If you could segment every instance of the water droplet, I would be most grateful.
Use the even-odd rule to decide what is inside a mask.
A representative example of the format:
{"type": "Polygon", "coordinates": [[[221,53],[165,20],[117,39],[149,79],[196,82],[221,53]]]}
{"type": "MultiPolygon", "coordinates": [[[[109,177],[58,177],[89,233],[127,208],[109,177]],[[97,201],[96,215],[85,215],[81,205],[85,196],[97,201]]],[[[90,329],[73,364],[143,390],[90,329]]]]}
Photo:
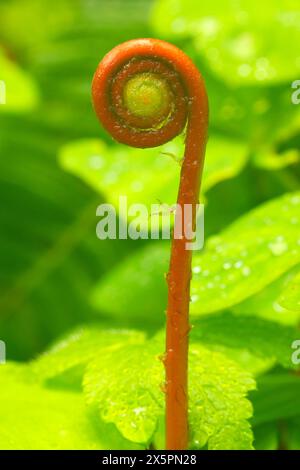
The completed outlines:
{"type": "Polygon", "coordinates": [[[252,67],[248,64],[245,63],[245,64],[240,65],[238,69],[238,74],[243,77],[246,77],[250,75],[252,71],[252,67]]]}
{"type": "Polygon", "coordinates": [[[286,242],[284,240],[282,236],[278,237],[272,242],[268,244],[269,248],[273,254],[273,255],[278,256],[282,255],[283,254],[288,250],[288,246],[286,242]]]}
{"type": "Polygon", "coordinates": [[[136,407],[138,408],[134,408],[133,411],[136,415],[139,415],[145,412],[146,410],[146,408],[144,407],[136,407]]]}
{"type": "Polygon", "coordinates": [[[158,358],[165,366],[167,358],[167,353],[162,353],[164,354],[160,354],[158,357],[158,358]]]}
{"type": "Polygon", "coordinates": [[[94,169],[99,169],[103,167],[104,163],[104,161],[102,157],[98,155],[94,155],[89,158],[89,166],[94,169]]]}
{"type": "Polygon", "coordinates": [[[292,196],[290,200],[291,204],[295,205],[299,205],[300,203],[300,196],[292,196]]]}
{"type": "Polygon", "coordinates": [[[235,261],[234,267],[238,269],[242,267],[243,265],[243,261],[239,260],[236,262],[235,261]]]}
{"type": "Polygon", "coordinates": [[[286,313],[286,309],[283,308],[279,303],[275,302],[273,304],[273,308],[275,312],[279,314],[286,313]]]}
{"type": "Polygon", "coordinates": [[[106,184],[108,185],[116,183],[118,179],[118,175],[113,171],[110,171],[105,175],[103,179],[105,183],[106,184]]]}
{"type": "Polygon", "coordinates": [[[211,39],[213,39],[217,34],[220,28],[220,26],[219,22],[216,18],[207,16],[209,17],[204,17],[200,22],[199,20],[195,26],[198,31],[211,39]]]}
{"type": "Polygon", "coordinates": [[[197,274],[201,272],[201,267],[199,266],[195,266],[194,268],[193,266],[192,272],[195,274],[197,274]]]}
{"type": "Polygon", "coordinates": [[[226,270],[228,270],[232,268],[232,264],[230,262],[226,262],[223,264],[223,268],[226,270]]]}
{"type": "Polygon", "coordinates": [[[242,274],[246,277],[250,275],[251,274],[251,270],[250,267],[246,266],[244,266],[242,270],[242,274]]]}

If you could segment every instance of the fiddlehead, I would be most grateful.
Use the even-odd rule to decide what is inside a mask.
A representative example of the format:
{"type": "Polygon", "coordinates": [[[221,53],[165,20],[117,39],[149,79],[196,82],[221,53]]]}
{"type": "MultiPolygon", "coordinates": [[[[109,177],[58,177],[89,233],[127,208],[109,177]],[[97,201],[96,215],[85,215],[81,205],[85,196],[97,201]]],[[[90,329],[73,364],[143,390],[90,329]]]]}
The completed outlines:
{"type": "MultiPolygon", "coordinates": [[[[191,224],[194,227],[207,137],[208,111],[207,97],[203,80],[199,72],[190,59],[176,47],[166,42],[154,39],[140,39],[127,42],[118,46],[105,56],[99,65],[94,77],[92,90],[94,107],[98,117],[104,127],[117,141],[132,146],[142,148],[159,146],[172,139],[182,131],[187,123],[185,152],[182,166],[179,190],[177,203],[181,206],[183,215],[185,205],[190,204],[194,207],[191,224]]],[[[167,277],[168,283],[168,298],[165,365],[166,371],[166,445],[168,449],[185,449],[188,444],[188,425],[187,372],[188,362],[189,300],[191,269],[191,252],[186,249],[187,238],[184,234],[180,239],[173,238],[169,273],[167,277]]]]}

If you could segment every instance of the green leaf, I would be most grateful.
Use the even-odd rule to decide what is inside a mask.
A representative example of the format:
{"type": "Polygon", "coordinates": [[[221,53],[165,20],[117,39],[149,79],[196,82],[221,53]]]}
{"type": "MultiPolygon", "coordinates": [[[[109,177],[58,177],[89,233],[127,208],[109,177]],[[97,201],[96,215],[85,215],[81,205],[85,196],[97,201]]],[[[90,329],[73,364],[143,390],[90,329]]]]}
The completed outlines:
{"type": "Polygon", "coordinates": [[[135,442],[148,443],[155,432],[158,416],[163,413],[163,396],[161,388],[163,381],[163,368],[159,361],[158,355],[162,352],[161,346],[151,342],[149,345],[135,346],[125,346],[117,351],[102,354],[89,364],[84,379],[84,390],[89,404],[97,403],[99,408],[101,418],[106,422],[114,423],[118,429],[126,438],[135,442]]]}
{"type": "Polygon", "coordinates": [[[281,373],[275,373],[277,374],[268,375],[259,379],[257,383],[257,391],[251,393],[250,397],[253,404],[254,411],[253,422],[254,426],[266,423],[297,416],[300,414],[300,383],[299,376],[295,375],[289,375],[281,373]]]}
{"type": "MultiPolygon", "coordinates": [[[[297,312],[287,311],[280,316],[274,309],[273,294],[266,293],[267,298],[258,303],[255,295],[263,295],[267,287],[278,293],[278,285],[271,285],[300,262],[299,214],[300,195],[298,191],[273,200],[248,213],[215,237],[211,237],[206,243],[204,251],[193,255],[193,277],[191,285],[191,315],[195,318],[201,315],[235,307],[238,312],[254,315],[263,315],[264,309],[267,319],[294,324],[299,317],[297,312]],[[242,309],[241,302],[249,298],[249,307],[242,309]],[[270,308],[265,309],[267,301],[270,308]]],[[[166,295],[167,291],[164,275],[168,271],[169,255],[169,245],[157,242],[144,248],[111,271],[108,277],[98,284],[91,295],[95,306],[121,319],[125,311],[128,318],[138,320],[141,304],[146,318],[158,318],[158,324],[166,305],[166,295]]]]}
{"type": "MultiPolygon", "coordinates": [[[[265,156],[272,156],[272,163],[283,162],[283,158],[293,160],[298,152],[297,142],[292,144],[293,137],[298,134],[300,122],[300,107],[291,104],[292,87],[286,83],[275,86],[238,86],[234,87],[215,77],[205,67],[200,57],[196,64],[205,76],[210,105],[211,127],[221,130],[230,135],[235,135],[249,143],[249,149],[254,152],[254,162],[257,161],[256,153],[260,159],[266,160],[265,156]],[[291,153],[284,149],[291,149],[291,153]]],[[[194,55],[193,50],[185,49],[188,54],[194,55]]]]}
{"type": "Polygon", "coordinates": [[[288,280],[286,285],[279,297],[278,303],[282,308],[293,311],[300,312],[300,273],[298,270],[296,274],[288,280]]]}
{"type": "Polygon", "coordinates": [[[292,368],[293,366],[291,359],[292,351],[292,343],[299,338],[300,333],[297,329],[281,325],[277,323],[268,321],[254,317],[246,316],[238,316],[228,313],[221,313],[223,314],[212,315],[202,318],[194,323],[195,328],[192,331],[192,338],[204,344],[211,345],[215,344],[238,349],[245,349],[257,356],[272,360],[276,359],[277,362],[287,368],[292,368]]]}
{"type": "Polygon", "coordinates": [[[236,177],[243,169],[248,159],[248,153],[246,145],[242,142],[238,140],[223,136],[221,137],[213,134],[209,139],[207,148],[202,187],[202,191],[205,193],[219,183],[228,179],[236,177]]]}
{"type": "Polygon", "coordinates": [[[254,427],[254,446],[256,450],[277,450],[279,443],[279,435],[277,423],[267,423],[254,427]]]}
{"type": "Polygon", "coordinates": [[[1,404],[0,413],[1,426],[0,431],[0,450],[88,450],[111,449],[132,449],[132,444],[122,438],[112,426],[103,425],[94,414],[87,412],[83,398],[81,394],[71,392],[46,389],[36,384],[32,379],[30,369],[10,364],[0,367],[0,400],[1,404]]]}
{"type": "Polygon", "coordinates": [[[94,306],[100,310],[106,312],[110,315],[121,320],[133,321],[135,325],[141,325],[152,323],[153,325],[162,326],[165,320],[164,309],[165,311],[167,300],[167,284],[165,278],[168,269],[170,253],[169,243],[154,242],[153,244],[136,252],[109,272],[106,277],[96,285],[91,294],[91,300],[94,306]]]}
{"type": "Polygon", "coordinates": [[[228,83],[241,84],[290,82],[298,76],[300,69],[297,45],[300,41],[299,18],[299,8],[296,0],[274,2],[267,0],[257,8],[256,4],[250,0],[243,0],[237,3],[229,0],[217,0],[212,4],[200,3],[196,0],[161,0],[157,2],[153,17],[153,22],[158,35],[180,38],[191,37],[196,50],[205,60],[212,71],[228,83]],[[286,44],[291,45],[287,49],[286,44]]]}
{"type": "Polygon", "coordinates": [[[13,112],[26,112],[30,111],[36,107],[39,101],[39,95],[37,85],[33,77],[22,69],[14,62],[8,58],[0,46],[0,80],[4,85],[4,89],[2,85],[0,92],[1,93],[0,100],[0,113],[13,112]],[[2,92],[4,93],[4,97],[2,97],[2,92]]]}
{"type": "MultiPolygon", "coordinates": [[[[109,203],[113,204],[118,212],[120,196],[127,196],[127,206],[138,203],[146,204],[150,215],[150,205],[163,203],[174,204],[176,200],[177,188],[179,179],[180,167],[178,163],[168,155],[161,154],[162,149],[134,149],[124,146],[108,147],[102,140],[90,140],[72,143],[62,149],[60,160],[64,169],[80,177],[94,189],[103,194],[109,203]]],[[[167,152],[176,153],[173,143],[166,145],[163,150],[167,152]]],[[[126,219],[126,208],[124,212],[120,211],[120,215],[126,219]]]]}
{"type": "Polygon", "coordinates": [[[94,321],[94,312],[88,304],[88,293],[96,281],[126,254],[131,252],[132,247],[130,243],[113,240],[99,242],[95,235],[95,210],[101,198],[75,178],[67,174],[56,164],[56,152],[60,144],[59,129],[29,116],[19,116],[6,114],[0,117],[0,168],[1,196],[5,203],[0,206],[0,216],[2,223],[0,238],[0,263],[1,267],[0,280],[0,306],[1,314],[0,323],[1,337],[10,347],[10,358],[25,359],[43,350],[56,337],[87,320],[94,321]]]}
{"type": "Polygon", "coordinates": [[[282,276],[278,279],[267,286],[260,292],[246,299],[239,304],[232,307],[232,311],[237,314],[250,315],[254,314],[265,319],[288,325],[298,325],[300,316],[299,309],[298,311],[294,302],[287,303],[286,306],[281,303],[284,298],[290,295],[290,286],[291,286],[296,272],[298,272],[298,266],[282,276]]]}
{"type": "Polygon", "coordinates": [[[140,332],[125,330],[113,330],[101,329],[99,327],[89,328],[87,327],[76,330],[67,337],[58,342],[51,348],[32,363],[32,368],[39,380],[43,380],[55,377],[79,365],[86,365],[93,357],[107,352],[116,350],[125,344],[140,343],[144,341],[144,334],[140,332]]]}
{"type": "Polygon", "coordinates": [[[68,27],[72,21],[76,21],[77,8],[70,9],[70,0],[63,0],[58,4],[57,9],[51,11],[51,4],[48,0],[44,1],[38,0],[13,0],[9,2],[3,2],[0,7],[0,22],[2,34],[5,38],[7,42],[12,41],[14,47],[25,48],[35,48],[29,52],[34,55],[39,51],[40,47],[64,29],[68,27]],[[47,10],[48,15],[44,15],[45,7],[47,10]],[[39,19],[44,16],[44,21],[39,21],[39,19]]]}
{"type": "MultiPolygon", "coordinates": [[[[183,157],[184,149],[183,139],[180,137],[160,147],[152,149],[134,149],[124,146],[109,147],[101,140],[88,140],[71,143],[61,149],[60,160],[63,168],[81,178],[93,188],[103,194],[108,201],[118,209],[120,196],[128,196],[128,206],[135,203],[145,204],[151,214],[151,204],[165,203],[171,205],[176,203],[180,171],[179,160],[183,157]]],[[[206,191],[219,182],[237,175],[245,165],[247,158],[247,152],[244,145],[232,139],[212,135],[208,144],[203,184],[203,190],[206,191]]],[[[121,216],[125,217],[126,213],[121,211],[121,216]]]]}
{"type": "Polygon", "coordinates": [[[279,154],[274,151],[272,152],[265,151],[259,152],[254,155],[253,160],[254,164],[259,168],[270,170],[276,170],[290,166],[295,164],[299,162],[299,158],[300,156],[299,151],[295,149],[290,149],[292,150],[287,150],[279,154]]]}
{"type": "Polygon", "coordinates": [[[209,239],[203,254],[196,254],[193,259],[193,278],[191,288],[192,301],[191,306],[191,311],[195,316],[223,309],[230,307],[255,294],[300,262],[299,212],[300,202],[300,192],[292,193],[271,201],[248,213],[225,230],[218,236],[209,239]]]}
{"type": "MultiPolygon", "coordinates": [[[[191,56],[205,77],[210,104],[211,127],[221,130],[229,135],[236,135],[248,142],[250,149],[259,154],[264,153],[277,156],[271,160],[264,159],[264,164],[271,166],[287,164],[287,159],[294,159],[298,148],[297,142],[291,149],[294,154],[286,157],[285,161],[281,158],[282,148],[281,144],[298,133],[300,122],[300,106],[291,106],[291,83],[298,76],[292,73],[287,83],[283,81],[282,71],[286,76],[291,70],[289,63],[279,72],[279,63],[286,60],[286,43],[281,41],[281,46],[275,46],[273,36],[278,37],[279,28],[271,35],[267,32],[263,21],[263,32],[254,31],[257,18],[261,22],[261,12],[254,11],[249,0],[237,3],[219,0],[212,8],[193,0],[186,2],[182,0],[161,0],[156,2],[153,18],[154,25],[160,36],[168,39],[172,42],[180,40],[179,44],[187,54],[191,56]],[[258,45],[267,44],[272,36],[272,45],[263,56],[253,56],[254,66],[249,76],[240,75],[240,71],[247,70],[247,61],[238,55],[228,60],[227,53],[235,43],[227,35],[236,34],[240,36],[238,22],[234,19],[241,14],[243,18],[244,12],[248,12],[239,28],[245,28],[245,37],[253,38],[258,45]],[[279,76],[276,78],[269,75],[265,80],[257,80],[255,73],[272,50],[272,58],[277,61],[279,76]],[[205,46],[207,40],[217,41],[215,45],[205,46]],[[188,37],[193,39],[189,42],[180,39],[188,37]],[[221,28],[214,32],[214,27],[219,24],[221,28]],[[276,60],[274,54],[278,55],[276,60]]],[[[276,18],[287,18],[289,14],[285,5],[275,7],[280,11],[276,18]]],[[[252,48],[245,44],[243,48],[244,52],[253,52],[252,48]]],[[[273,0],[269,0],[265,12],[269,17],[269,3],[273,0]]],[[[292,47],[295,59],[298,53],[292,47]]]]}
{"type": "MultiPolygon", "coordinates": [[[[209,344],[209,349],[213,351],[221,353],[225,356],[233,361],[239,365],[241,369],[250,373],[255,378],[260,376],[266,373],[271,370],[274,366],[276,362],[273,358],[266,358],[255,354],[250,352],[246,345],[244,348],[237,348],[225,346],[220,341],[220,344],[209,344]]],[[[204,340],[203,345],[207,344],[204,340]]]]}
{"type": "Polygon", "coordinates": [[[286,426],[287,430],[286,432],[287,442],[287,446],[288,450],[300,450],[300,418],[299,416],[297,417],[289,420],[286,426]]]}
{"type": "Polygon", "coordinates": [[[244,450],[252,448],[252,431],[247,420],[252,414],[252,406],[245,397],[248,391],[255,387],[255,383],[248,372],[242,371],[237,364],[218,352],[214,352],[197,344],[192,344],[190,350],[190,415],[189,419],[193,444],[200,448],[207,443],[209,450],[244,450]]]}
{"type": "MultiPolygon", "coordinates": [[[[89,364],[84,380],[84,387],[88,403],[93,404],[97,403],[101,418],[106,422],[113,422],[124,436],[132,441],[150,443],[164,411],[164,396],[162,390],[164,375],[160,355],[164,348],[163,344],[157,337],[141,346],[135,345],[102,355],[89,364]]],[[[190,349],[190,423],[192,446],[202,447],[207,444],[210,449],[240,449],[251,448],[252,434],[247,420],[251,415],[251,404],[245,399],[246,392],[254,387],[254,383],[249,374],[241,370],[235,363],[219,353],[213,352],[197,344],[193,344],[190,349]]]]}
{"type": "Polygon", "coordinates": [[[119,43],[148,33],[147,18],[149,7],[147,0],[128,2],[124,16],[122,0],[106,1],[85,2],[69,0],[61,0],[55,9],[51,0],[10,0],[0,3],[0,21],[1,41],[5,49],[5,64],[0,58],[0,80],[11,74],[11,66],[14,71],[13,90],[8,90],[10,99],[29,102],[29,89],[38,85],[40,100],[36,109],[14,108],[13,112],[6,112],[7,106],[0,107],[0,176],[1,198],[6,203],[1,205],[0,263],[1,269],[0,305],[1,315],[0,323],[1,337],[9,346],[10,358],[25,360],[40,352],[59,335],[84,322],[95,320],[94,312],[88,303],[88,294],[92,286],[118,261],[134,247],[130,242],[100,241],[95,238],[95,211],[102,198],[77,179],[63,171],[57,163],[57,155],[60,147],[69,141],[103,134],[92,108],[90,97],[90,83],[97,64],[107,51],[119,43]],[[24,79],[28,85],[28,89],[24,87],[24,79]]]}

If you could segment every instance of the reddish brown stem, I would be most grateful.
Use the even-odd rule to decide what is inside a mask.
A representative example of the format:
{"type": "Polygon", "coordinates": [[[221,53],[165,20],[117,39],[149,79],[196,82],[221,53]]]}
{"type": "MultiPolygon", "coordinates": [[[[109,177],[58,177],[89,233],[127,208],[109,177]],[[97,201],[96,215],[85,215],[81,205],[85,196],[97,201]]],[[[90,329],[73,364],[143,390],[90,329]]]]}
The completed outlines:
{"type": "MultiPolygon", "coordinates": [[[[185,237],[181,239],[173,239],[171,253],[170,268],[168,276],[168,297],[166,343],[166,370],[167,390],[166,413],[166,443],[167,449],[186,449],[188,441],[188,402],[187,398],[188,392],[188,334],[190,329],[189,320],[189,312],[191,271],[192,251],[185,249],[188,241],[185,237]]],[[[196,204],[198,204],[200,184],[202,174],[206,142],[206,123],[202,120],[207,118],[207,114],[201,115],[203,108],[203,97],[199,96],[194,98],[191,108],[186,143],[185,156],[182,167],[178,198],[178,203],[183,209],[186,204],[192,204],[194,208],[192,225],[195,225],[196,204]]],[[[175,217],[175,226],[177,222],[175,217]]]]}
{"type": "MultiPolygon", "coordinates": [[[[194,228],[207,138],[208,112],[207,97],[203,80],[199,72],[192,62],[181,50],[166,42],[153,39],[139,39],[122,44],[111,51],[100,63],[93,81],[93,101],[96,112],[105,129],[118,141],[133,146],[142,148],[158,146],[170,140],[182,131],[188,120],[185,153],[183,162],[177,203],[181,208],[183,222],[185,218],[185,205],[192,205],[193,213],[191,224],[194,228]],[[159,84],[163,90],[165,102],[162,107],[157,109],[146,107],[149,100],[141,98],[145,105],[145,116],[135,114],[135,109],[127,109],[124,103],[124,87],[135,77],[140,77],[141,81],[146,77],[148,83],[151,78],[162,80],[159,84]]],[[[191,241],[185,235],[179,239],[173,238],[169,273],[167,277],[168,283],[168,296],[165,367],[166,371],[166,448],[172,450],[186,449],[188,445],[188,346],[190,286],[192,251],[187,250],[187,243],[191,241]]],[[[176,213],[175,226],[181,223],[176,213]]]]}

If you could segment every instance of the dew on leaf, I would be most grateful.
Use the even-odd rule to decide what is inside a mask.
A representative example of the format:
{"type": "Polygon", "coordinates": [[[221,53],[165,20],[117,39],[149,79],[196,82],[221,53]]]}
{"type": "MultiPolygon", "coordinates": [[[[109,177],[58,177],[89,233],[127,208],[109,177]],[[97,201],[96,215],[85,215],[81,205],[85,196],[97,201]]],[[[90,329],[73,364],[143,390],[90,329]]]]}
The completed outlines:
{"type": "Polygon", "coordinates": [[[223,268],[226,270],[228,270],[232,268],[232,264],[230,262],[226,262],[223,264],[223,268]]]}
{"type": "Polygon", "coordinates": [[[118,181],[118,177],[116,173],[117,172],[111,171],[104,175],[103,181],[105,184],[110,185],[116,183],[118,181]]]}
{"type": "Polygon", "coordinates": [[[251,270],[248,266],[244,266],[242,270],[242,272],[243,276],[247,277],[248,276],[251,274],[251,270]]]}
{"type": "Polygon", "coordinates": [[[197,27],[198,31],[204,34],[211,39],[215,37],[218,32],[220,28],[220,24],[218,20],[216,18],[212,17],[206,17],[197,23],[197,27]]]}
{"type": "Polygon", "coordinates": [[[238,70],[238,74],[243,77],[246,77],[250,75],[252,71],[252,67],[248,64],[243,64],[239,66],[238,70]]]}
{"type": "Polygon", "coordinates": [[[200,297],[196,294],[193,294],[191,297],[191,302],[196,302],[199,298],[200,297]]]}
{"type": "Polygon", "coordinates": [[[104,165],[104,160],[101,156],[97,155],[92,155],[89,159],[89,166],[93,169],[98,170],[96,169],[101,169],[104,165]]]}
{"type": "Polygon", "coordinates": [[[192,270],[193,273],[195,274],[199,274],[201,271],[201,267],[199,266],[194,266],[192,270]]]}
{"type": "Polygon", "coordinates": [[[288,245],[285,240],[281,237],[277,237],[274,242],[269,243],[269,248],[273,254],[273,255],[278,256],[280,256],[285,253],[288,249],[288,245]]]}
{"type": "Polygon", "coordinates": [[[238,269],[242,267],[243,265],[243,261],[239,260],[238,261],[234,263],[234,267],[238,269]]]}
{"type": "Polygon", "coordinates": [[[295,205],[299,205],[300,203],[300,196],[297,195],[292,197],[291,198],[290,200],[291,204],[295,205]]]}

